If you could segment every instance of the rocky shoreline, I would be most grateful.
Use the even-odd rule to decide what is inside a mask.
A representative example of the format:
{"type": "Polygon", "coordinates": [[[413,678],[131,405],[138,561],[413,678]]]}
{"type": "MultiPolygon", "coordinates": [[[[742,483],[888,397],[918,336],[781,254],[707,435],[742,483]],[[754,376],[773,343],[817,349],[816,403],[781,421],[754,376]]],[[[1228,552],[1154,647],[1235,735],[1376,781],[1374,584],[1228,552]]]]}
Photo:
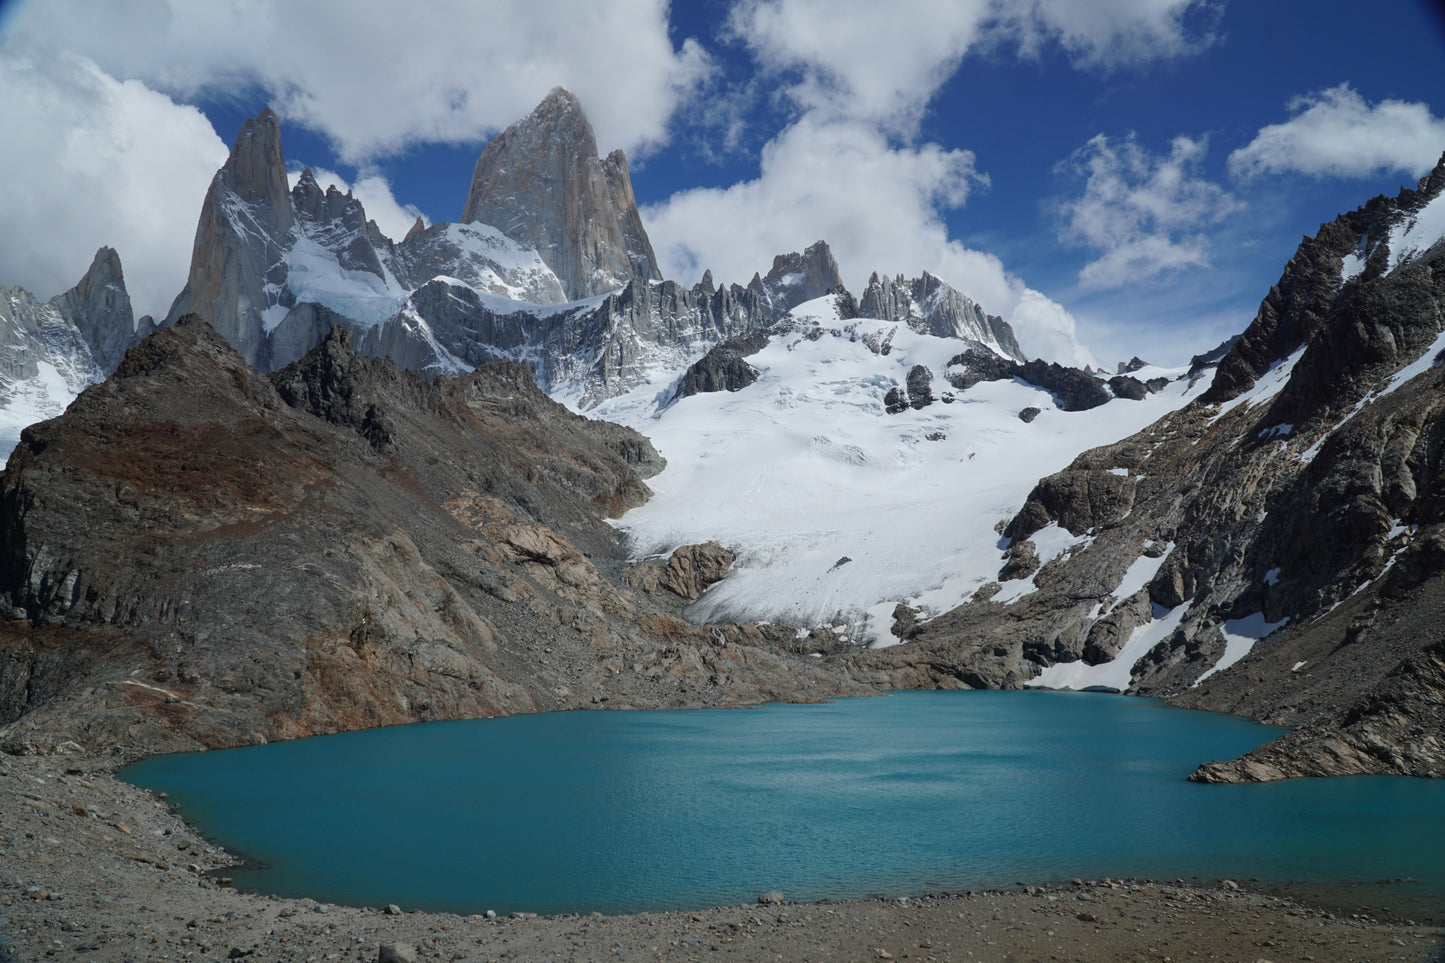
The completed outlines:
{"type": "Polygon", "coordinates": [[[1407,910],[1346,905],[1359,894],[1269,892],[1231,882],[1073,881],[1001,892],[896,897],[809,904],[783,902],[624,916],[460,915],[407,911],[401,907],[356,908],[237,892],[224,874],[236,858],[197,834],[164,800],[114,777],[114,761],[77,757],[0,755],[0,962],[76,957],[93,961],[245,959],[281,961],[369,960],[798,960],[853,959],[975,960],[1062,959],[1091,961],[1185,959],[1367,961],[1445,959],[1441,920],[1410,919],[1407,910]]]}

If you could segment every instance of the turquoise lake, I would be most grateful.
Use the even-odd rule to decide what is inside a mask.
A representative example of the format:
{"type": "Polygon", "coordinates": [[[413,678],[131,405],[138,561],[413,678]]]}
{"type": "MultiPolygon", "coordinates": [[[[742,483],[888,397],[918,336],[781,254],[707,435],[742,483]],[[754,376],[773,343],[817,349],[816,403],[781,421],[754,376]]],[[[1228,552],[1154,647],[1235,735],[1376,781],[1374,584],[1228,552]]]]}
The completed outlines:
{"type": "Polygon", "coordinates": [[[121,773],[129,781],[169,795],[190,822],[251,862],[228,872],[243,889],[350,904],[458,911],[629,912],[745,903],[774,888],[794,900],[949,892],[1082,877],[1250,879],[1352,886],[1411,877],[1382,889],[1399,906],[1445,908],[1445,781],[1363,777],[1238,786],[1195,785],[1184,780],[1199,762],[1236,756],[1282,732],[1249,721],[1099,694],[1036,692],[909,692],[821,705],[774,705],[731,710],[571,712],[381,729],[264,746],[145,760],[121,773]]]}

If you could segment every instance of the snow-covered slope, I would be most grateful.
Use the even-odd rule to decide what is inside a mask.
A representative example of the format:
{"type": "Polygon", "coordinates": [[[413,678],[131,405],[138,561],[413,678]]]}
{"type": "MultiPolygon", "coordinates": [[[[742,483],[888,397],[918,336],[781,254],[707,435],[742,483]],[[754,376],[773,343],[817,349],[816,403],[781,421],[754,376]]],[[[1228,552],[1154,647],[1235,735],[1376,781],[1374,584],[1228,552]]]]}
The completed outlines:
{"type": "MultiPolygon", "coordinates": [[[[700,618],[772,618],[809,626],[834,624],[856,642],[888,643],[891,610],[902,600],[933,614],[954,606],[996,576],[1001,562],[997,526],[1018,511],[1039,476],[1065,467],[1080,451],[1127,436],[1189,399],[1188,381],[1175,381],[1142,401],[1118,399],[1086,412],[1062,412],[1049,392],[1017,380],[985,381],[959,392],[944,380],[950,361],[972,342],[917,332],[906,323],[841,317],[835,299],[827,296],[794,308],[790,332],[774,336],[765,349],[747,359],[762,375],[746,389],[685,397],[670,405],[673,383],[662,378],[599,405],[591,414],[633,426],[649,436],[667,460],[667,468],[649,482],[655,497],[620,520],[639,555],[672,551],[678,545],[716,539],[739,555],[727,579],[711,588],[690,612],[700,618]],[[933,372],[934,404],[892,415],[883,406],[888,389],[904,385],[917,364],[933,372]],[[1031,424],[1019,419],[1021,409],[1041,409],[1031,424]]],[[[1182,374],[1145,368],[1140,379],[1182,374]]]]}

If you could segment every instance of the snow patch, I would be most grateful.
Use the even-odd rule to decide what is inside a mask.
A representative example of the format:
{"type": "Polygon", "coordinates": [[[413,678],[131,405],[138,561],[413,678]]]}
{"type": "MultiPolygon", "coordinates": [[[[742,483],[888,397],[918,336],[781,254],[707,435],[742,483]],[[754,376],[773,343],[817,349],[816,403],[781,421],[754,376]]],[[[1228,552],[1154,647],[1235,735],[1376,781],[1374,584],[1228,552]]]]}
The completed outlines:
{"type": "Polygon", "coordinates": [[[1445,192],[1434,198],[1412,217],[1402,219],[1391,229],[1389,237],[1389,262],[1387,271],[1391,272],[1430,248],[1445,237],[1445,192]]]}
{"type": "Polygon", "coordinates": [[[395,314],[406,300],[409,293],[396,282],[367,271],[351,270],[342,267],[334,252],[308,237],[298,238],[285,258],[288,270],[287,285],[298,302],[312,302],[322,305],[363,324],[376,324],[395,314]]]}
{"type": "Polygon", "coordinates": [[[1264,581],[1266,585],[1273,586],[1277,585],[1280,573],[1282,568],[1276,567],[1267,571],[1264,577],[1264,581]]]}
{"type": "Polygon", "coordinates": [[[1095,666],[1081,661],[1055,664],[1046,668],[1036,677],[1024,685],[1028,688],[1068,689],[1077,690],[1095,687],[1108,688],[1123,692],[1130,688],[1132,668],[1155,646],[1166,639],[1177,629],[1188,609],[1182,605],[1170,610],[1154,602],[1152,620],[1134,629],[1126,643],[1113,660],[1095,666]]]}
{"type": "Polygon", "coordinates": [[[1143,554],[1133,562],[1127,570],[1112,595],[1119,600],[1127,599],[1145,587],[1155,576],[1174,547],[1174,543],[1169,541],[1164,552],[1155,559],[1143,554]]]}
{"type": "Polygon", "coordinates": [[[1287,623],[1288,618],[1272,623],[1265,621],[1263,613],[1256,613],[1243,619],[1227,620],[1222,628],[1226,641],[1226,650],[1214,666],[1202,674],[1193,684],[1195,688],[1212,675],[1227,669],[1245,657],[1251,650],[1255,643],[1287,623]]]}
{"type": "Polygon", "coordinates": [[[1362,273],[1366,265],[1366,258],[1358,253],[1353,252],[1344,256],[1342,263],[1342,285],[1349,282],[1362,273]]]}

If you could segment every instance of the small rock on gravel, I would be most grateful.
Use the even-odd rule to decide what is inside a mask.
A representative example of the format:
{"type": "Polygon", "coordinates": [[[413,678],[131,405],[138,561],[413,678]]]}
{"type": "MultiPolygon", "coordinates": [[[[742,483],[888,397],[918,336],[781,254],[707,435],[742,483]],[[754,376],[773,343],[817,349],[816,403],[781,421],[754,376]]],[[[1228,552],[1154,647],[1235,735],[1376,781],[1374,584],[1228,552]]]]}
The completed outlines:
{"type": "Polygon", "coordinates": [[[417,957],[417,950],[409,944],[403,943],[383,943],[378,946],[378,963],[416,963],[417,957]]]}

